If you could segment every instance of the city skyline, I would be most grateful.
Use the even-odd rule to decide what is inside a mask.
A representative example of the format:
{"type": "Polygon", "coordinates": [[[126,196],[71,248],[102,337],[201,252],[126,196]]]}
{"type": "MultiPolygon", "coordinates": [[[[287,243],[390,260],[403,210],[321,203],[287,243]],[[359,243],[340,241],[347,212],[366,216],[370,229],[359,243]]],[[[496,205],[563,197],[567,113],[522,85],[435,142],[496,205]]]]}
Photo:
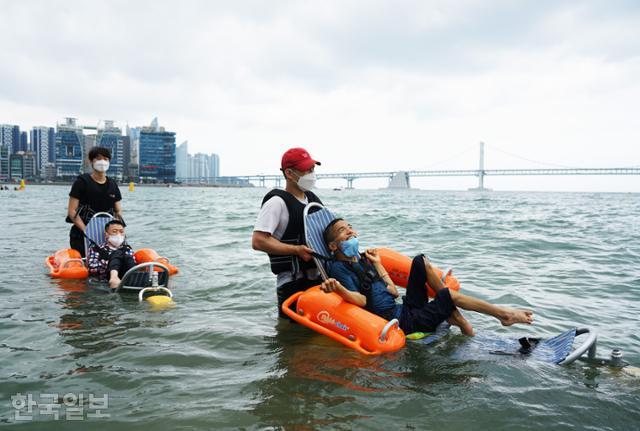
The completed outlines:
{"type": "MultiPolygon", "coordinates": [[[[64,122],[56,122],[55,128],[48,126],[32,126],[29,136],[18,124],[0,123],[0,181],[24,179],[33,180],[71,180],[81,173],[92,172],[87,156],[92,147],[104,147],[109,149],[112,156],[107,174],[118,181],[131,181],[172,183],[176,182],[176,155],[175,132],[169,131],[160,125],[156,116],[147,126],[131,127],[127,124],[124,129],[116,125],[113,120],[101,120],[95,125],[84,124],[75,117],[65,117],[64,122]]],[[[220,171],[218,154],[204,155],[197,153],[195,157],[198,161],[204,156],[208,159],[206,169],[193,170],[193,175],[183,179],[196,183],[206,178],[207,183],[215,183],[220,171]]]]}

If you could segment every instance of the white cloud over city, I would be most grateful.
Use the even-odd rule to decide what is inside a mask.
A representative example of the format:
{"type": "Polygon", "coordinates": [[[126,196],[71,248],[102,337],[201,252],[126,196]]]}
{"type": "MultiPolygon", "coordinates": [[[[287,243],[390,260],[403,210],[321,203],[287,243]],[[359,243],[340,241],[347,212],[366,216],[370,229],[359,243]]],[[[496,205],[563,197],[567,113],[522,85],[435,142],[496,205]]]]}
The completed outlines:
{"type": "MultiPolygon", "coordinates": [[[[217,152],[220,156],[223,175],[276,173],[282,151],[292,146],[304,146],[323,163],[324,172],[417,169],[476,169],[478,141],[487,142],[486,168],[548,167],[552,165],[582,167],[640,166],[640,79],[640,4],[632,1],[530,1],[277,1],[210,2],[206,1],[0,1],[0,49],[4,63],[0,71],[0,122],[29,127],[54,124],[69,115],[86,124],[112,118],[119,126],[148,124],[156,115],[163,126],[177,133],[177,144],[188,139],[190,152],[217,152]],[[536,164],[525,159],[549,163],[536,164]]],[[[527,178],[493,179],[497,188],[640,191],[639,178],[527,178]]],[[[462,188],[475,185],[472,178],[416,182],[427,188],[462,188]]]]}

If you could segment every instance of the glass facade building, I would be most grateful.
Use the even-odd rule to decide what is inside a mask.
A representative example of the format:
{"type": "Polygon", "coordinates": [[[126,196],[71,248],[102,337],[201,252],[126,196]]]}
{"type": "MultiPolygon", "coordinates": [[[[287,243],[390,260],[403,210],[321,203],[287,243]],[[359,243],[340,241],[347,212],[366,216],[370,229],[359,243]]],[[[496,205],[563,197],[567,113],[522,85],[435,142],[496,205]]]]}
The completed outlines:
{"type": "Polygon", "coordinates": [[[95,146],[108,148],[111,152],[112,157],[110,161],[110,167],[106,174],[118,180],[122,180],[123,176],[124,148],[122,132],[120,128],[114,127],[112,121],[105,121],[105,129],[98,129],[95,146]]]}
{"type": "Polygon", "coordinates": [[[36,177],[36,163],[35,154],[31,152],[26,152],[20,151],[9,156],[10,163],[9,161],[10,170],[9,174],[11,180],[27,179],[32,180],[36,177]]]}
{"type": "Polygon", "coordinates": [[[36,168],[38,173],[42,173],[46,164],[51,163],[55,161],[55,132],[53,128],[44,126],[32,127],[31,134],[31,147],[36,156],[36,168]]]}
{"type": "Polygon", "coordinates": [[[176,179],[176,156],[175,133],[166,131],[161,128],[153,127],[146,127],[141,129],[139,137],[139,176],[144,181],[167,183],[174,183],[176,179]]]}
{"type": "Polygon", "coordinates": [[[0,181],[7,181],[9,178],[9,164],[10,148],[8,145],[4,145],[0,144],[0,181]]]}
{"type": "Polygon", "coordinates": [[[68,179],[74,178],[82,172],[84,136],[81,128],[77,127],[75,123],[75,119],[68,118],[65,125],[58,125],[55,140],[57,177],[68,179]]]}
{"type": "Polygon", "coordinates": [[[15,125],[6,124],[2,124],[0,127],[0,145],[8,146],[10,154],[17,152],[20,148],[20,130],[19,126],[15,125]]]}

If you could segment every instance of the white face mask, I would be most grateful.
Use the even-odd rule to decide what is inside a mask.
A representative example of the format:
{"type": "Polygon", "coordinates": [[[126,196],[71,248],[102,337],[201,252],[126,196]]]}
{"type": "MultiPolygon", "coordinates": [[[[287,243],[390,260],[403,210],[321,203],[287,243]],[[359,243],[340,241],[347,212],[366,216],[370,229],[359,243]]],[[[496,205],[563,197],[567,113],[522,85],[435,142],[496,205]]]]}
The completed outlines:
{"type": "Polygon", "coordinates": [[[96,160],[93,164],[93,168],[95,171],[102,172],[106,172],[109,168],[110,164],[108,160],[96,160]]]}
{"type": "Polygon", "coordinates": [[[304,192],[304,191],[308,191],[315,187],[316,180],[316,176],[315,172],[311,172],[298,178],[297,184],[300,189],[304,192]]]}
{"type": "Polygon", "coordinates": [[[108,237],[108,241],[113,247],[118,248],[121,246],[125,239],[124,235],[111,235],[108,237]]]}

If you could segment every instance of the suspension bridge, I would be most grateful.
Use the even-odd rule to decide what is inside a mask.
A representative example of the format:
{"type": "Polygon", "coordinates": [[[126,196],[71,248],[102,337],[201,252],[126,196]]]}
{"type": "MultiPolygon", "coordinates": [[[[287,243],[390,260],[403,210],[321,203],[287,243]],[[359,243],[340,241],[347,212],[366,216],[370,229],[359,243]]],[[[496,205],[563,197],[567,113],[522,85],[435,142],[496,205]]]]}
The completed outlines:
{"type": "MultiPolygon", "coordinates": [[[[347,188],[353,188],[354,181],[358,179],[387,178],[389,188],[410,188],[410,178],[415,177],[458,177],[465,176],[478,178],[478,186],[469,190],[488,190],[484,184],[485,177],[496,176],[547,176],[586,175],[640,175],[640,167],[606,168],[548,168],[526,169],[484,169],[484,143],[480,142],[479,169],[463,170],[422,170],[400,171],[366,172],[317,173],[317,180],[330,179],[341,179],[346,181],[347,188]]],[[[285,180],[282,174],[268,175],[260,174],[256,175],[238,176],[238,179],[265,187],[270,183],[280,188],[285,180]]]]}

